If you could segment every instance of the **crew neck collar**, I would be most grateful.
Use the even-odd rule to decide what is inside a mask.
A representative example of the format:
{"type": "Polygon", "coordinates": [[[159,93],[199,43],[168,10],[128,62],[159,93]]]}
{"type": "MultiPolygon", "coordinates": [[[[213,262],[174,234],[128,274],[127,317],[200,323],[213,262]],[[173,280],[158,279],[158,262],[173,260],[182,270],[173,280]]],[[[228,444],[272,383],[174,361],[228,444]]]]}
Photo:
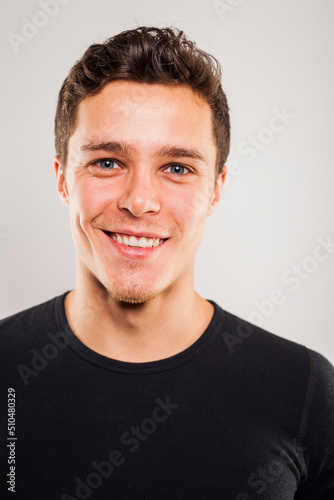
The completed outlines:
{"type": "Polygon", "coordinates": [[[65,297],[72,290],[70,290],[55,298],[55,312],[57,321],[59,328],[67,334],[70,346],[80,357],[93,364],[107,369],[119,372],[136,374],[151,373],[168,370],[185,363],[202,353],[204,349],[208,346],[216,335],[221,324],[222,314],[222,310],[218,304],[213,300],[207,299],[214,307],[213,315],[209,324],[200,337],[192,344],[184,350],[176,354],[169,357],[154,361],[144,362],[127,362],[114,359],[98,353],[85,345],[73,332],[68,322],[65,309],[65,297]]]}

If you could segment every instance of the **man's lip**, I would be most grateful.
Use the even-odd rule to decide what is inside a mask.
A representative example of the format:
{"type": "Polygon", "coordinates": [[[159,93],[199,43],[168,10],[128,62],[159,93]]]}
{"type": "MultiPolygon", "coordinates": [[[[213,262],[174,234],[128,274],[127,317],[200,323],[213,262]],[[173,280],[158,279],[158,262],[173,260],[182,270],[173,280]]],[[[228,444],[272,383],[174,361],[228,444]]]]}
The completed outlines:
{"type": "Polygon", "coordinates": [[[137,232],[126,229],[127,230],[112,230],[114,231],[108,230],[104,230],[104,232],[111,234],[124,234],[130,236],[134,236],[138,238],[142,236],[146,237],[147,238],[158,238],[162,240],[163,239],[168,239],[168,237],[164,237],[159,235],[155,233],[149,233],[144,231],[142,232],[137,232]]]}
{"type": "Polygon", "coordinates": [[[161,240],[157,246],[145,247],[129,246],[125,244],[121,244],[114,239],[108,231],[103,231],[107,237],[110,243],[111,247],[114,247],[117,252],[122,256],[128,258],[144,259],[150,256],[154,259],[154,255],[160,255],[161,249],[165,247],[168,243],[169,239],[165,239],[161,240]]]}

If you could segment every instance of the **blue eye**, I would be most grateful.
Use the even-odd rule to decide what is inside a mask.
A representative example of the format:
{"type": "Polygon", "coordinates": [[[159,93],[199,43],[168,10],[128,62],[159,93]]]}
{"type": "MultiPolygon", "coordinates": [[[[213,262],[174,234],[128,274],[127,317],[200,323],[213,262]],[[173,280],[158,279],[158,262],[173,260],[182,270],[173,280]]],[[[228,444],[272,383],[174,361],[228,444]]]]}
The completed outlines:
{"type": "Polygon", "coordinates": [[[171,169],[173,168],[177,170],[178,171],[171,172],[176,174],[178,175],[183,174],[185,169],[189,171],[185,166],[177,164],[173,164],[175,165],[171,165],[168,167],[166,168],[171,168],[171,169]],[[184,170],[180,172],[180,169],[182,169],[184,170]]]}
{"type": "Polygon", "coordinates": [[[105,170],[109,170],[113,169],[113,167],[115,163],[113,160],[109,160],[108,159],[104,160],[100,160],[97,162],[95,163],[101,168],[105,170]]]}

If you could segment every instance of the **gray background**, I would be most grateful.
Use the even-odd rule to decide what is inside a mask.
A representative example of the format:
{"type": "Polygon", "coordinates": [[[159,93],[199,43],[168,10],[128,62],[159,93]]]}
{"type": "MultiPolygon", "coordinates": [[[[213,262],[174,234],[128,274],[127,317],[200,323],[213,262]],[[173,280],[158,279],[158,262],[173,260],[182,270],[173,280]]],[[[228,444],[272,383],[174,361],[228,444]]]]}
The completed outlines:
{"type": "Polygon", "coordinates": [[[334,4],[329,0],[297,0],[293,1],[237,0],[181,0],[162,3],[150,0],[111,1],[103,0],[59,0],[50,15],[41,6],[44,1],[2,0],[0,6],[2,59],[1,98],[1,126],[0,251],[1,263],[0,318],[53,298],[75,286],[75,257],[67,208],[62,205],[58,197],[52,159],[54,154],[53,123],[58,91],[70,68],[90,44],[139,25],[173,25],[184,30],[199,46],[219,58],[223,69],[223,85],[229,100],[232,124],[232,148],[227,165],[230,170],[219,208],[215,214],[209,217],[196,261],[195,274],[196,289],[203,297],[213,299],[225,309],[281,336],[308,346],[323,354],[334,363],[333,314],[334,250],[322,251],[323,261],[312,257],[319,238],[334,240],[334,214],[332,145],[333,141],[333,29],[334,4]],[[280,131],[268,131],[276,112],[284,111],[290,116],[280,131]],[[299,286],[292,290],[293,266],[304,266],[303,278],[299,278],[299,286]],[[261,150],[246,153],[246,146],[251,137],[259,137],[261,150]],[[281,300],[261,311],[260,303],[280,293],[281,300]]]}

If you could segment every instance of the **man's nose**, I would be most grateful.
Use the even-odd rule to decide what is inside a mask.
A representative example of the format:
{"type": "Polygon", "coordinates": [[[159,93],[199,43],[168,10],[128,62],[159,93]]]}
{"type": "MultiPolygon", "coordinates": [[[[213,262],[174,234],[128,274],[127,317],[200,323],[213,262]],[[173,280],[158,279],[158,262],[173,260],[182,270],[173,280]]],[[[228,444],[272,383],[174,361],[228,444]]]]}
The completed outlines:
{"type": "Polygon", "coordinates": [[[145,214],[154,214],[160,210],[160,200],[158,190],[158,185],[159,179],[155,178],[153,174],[148,172],[148,169],[144,166],[140,168],[134,169],[127,174],[123,191],[118,200],[118,206],[121,210],[130,212],[134,217],[139,217],[145,214]]]}

